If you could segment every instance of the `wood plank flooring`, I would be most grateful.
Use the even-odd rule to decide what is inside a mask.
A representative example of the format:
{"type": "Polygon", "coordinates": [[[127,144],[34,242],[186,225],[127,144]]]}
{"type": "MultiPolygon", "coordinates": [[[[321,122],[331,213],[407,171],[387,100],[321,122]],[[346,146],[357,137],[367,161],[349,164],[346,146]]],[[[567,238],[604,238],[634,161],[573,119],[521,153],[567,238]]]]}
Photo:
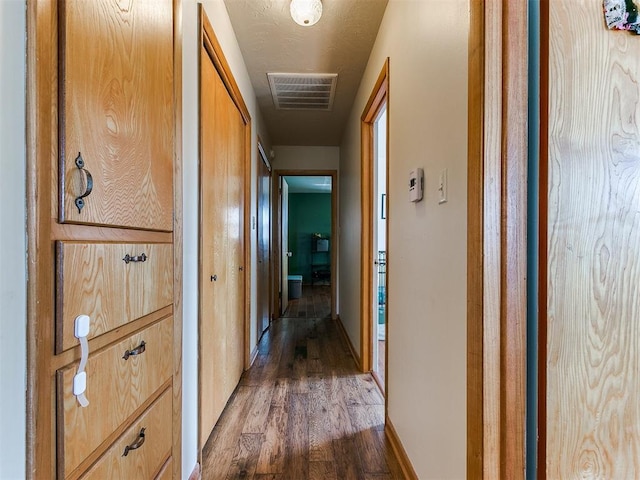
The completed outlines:
{"type": "Polygon", "coordinates": [[[348,349],[342,340],[334,321],[329,318],[282,318],[273,323],[260,342],[258,355],[252,367],[246,371],[203,450],[202,475],[203,480],[233,479],[276,480],[396,480],[404,478],[399,465],[384,435],[384,399],[371,375],[358,372],[348,349]]]}
{"type": "Polygon", "coordinates": [[[283,317],[288,318],[324,318],[330,316],[331,312],[331,287],[328,285],[303,285],[301,298],[297,299],[290,299],[286,310],[283,317]]]}

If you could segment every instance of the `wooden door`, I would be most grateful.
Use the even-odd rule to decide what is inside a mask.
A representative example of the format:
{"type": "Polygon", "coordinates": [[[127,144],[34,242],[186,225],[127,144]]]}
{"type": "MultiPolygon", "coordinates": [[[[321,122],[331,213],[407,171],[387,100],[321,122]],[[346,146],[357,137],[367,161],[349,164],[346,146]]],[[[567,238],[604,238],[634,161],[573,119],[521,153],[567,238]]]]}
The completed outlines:
{"type": "Polygon", "coordinates": [[[548,25],[548,58],[542,57],[548,69],[548,88],[543,90],[542,118],[549,135],[542,138],[544,164],[549,174],[543,178],[548,184],[542,211],[546,235],[542,240],[541,269],[543,300],[546,304],[546,318],[540,320],[548,335],[543,336],[541,402],[542,461],[538,472],[550,479],[591,478],[625,479],[640,478],[640,258],[640,39],[626,32],[606,30],[601,2],[552,0],[543,19],[548,25]]]}
{"type": "Polygon", "coordinates": [[[271,290],[270,285],[271,276],[270,259],[270,221],[271,175],[266,158],[262,157],[258,162],[257,183],[257,260],[258,264],[257,279],[257,331],[258,337],[268,328],[271,314],[270,309],[271,290]]]}
{"type": "Polygon", "coordinates": [[[288,184],[285,178],[281,176],[281,215],[280,219],[281,223],[281,233],[280,235],[281,241],[281,309],[280,314],[283,315],[288,307],[289,296],[288,291],[288,262],[290,254],[288,244],[288,212],[289,210],[288,205],[289,201],[288,184]]]}
{"type": "Polygon", "coordinates": [[[229,123],[223,118],[227,113],[216,108],[219,91],[217,87],[218,74],[206,51],[203,46],[201,66],[201,208],[201,227],[200,330],[200,373],[201,379],[199,387],[201,402],[201,444],[203,445],[210,433],[226,402],[224,388],[227,351],[226,331],[227,309],[227,301],[229,286],[227,270],[227,253],[229,249],[227,227],[228,178],[227,141],[229,123]]]}
{"type": "Polygon", "coordinates": [[[245,291],[246,279],[244,241],[244,194],[246,147],[249,125],[246,109],[235,89],[229,84],[231,72],[220,73],[226,63],[220,62],[223,57],[211,28],[201,8],[200,12],[203,28],[203,42],[200,59],[200,141],[201,145],[200,172],[200,260],[199,363],[200,447],[204,446],[223,409],[238,383],[244,369],[245,347],[245,291]]]}
{"type": "Polygon", "coordinates": [[[61,200],[58,215],[61,222],[93,224],[171,231],[173,222],[173,54],[173,39],[172,1],[138,0],[129,4],[125,10],[119,2],[74,0],[61,1],[61,91],[60,160],[61,200]]]}
{"type": "Polygon", "coordinates": [[[228,174],[227,221],[228,248],[225,263],[227,274],[227,299],[226,357],[225,388],[224,386],[225,403],[236,388],[244,369],[245,344],[244,339],[245,332],[244,259],[244,236],[243,221],[244,217],[243,194],[243,164],[245,156],[244,145],[244,131],[245,127],[242,117],[219,76],[216,76],[216,110],[220,111],[219,122],[228,122],[227,153],[228,174]]]}

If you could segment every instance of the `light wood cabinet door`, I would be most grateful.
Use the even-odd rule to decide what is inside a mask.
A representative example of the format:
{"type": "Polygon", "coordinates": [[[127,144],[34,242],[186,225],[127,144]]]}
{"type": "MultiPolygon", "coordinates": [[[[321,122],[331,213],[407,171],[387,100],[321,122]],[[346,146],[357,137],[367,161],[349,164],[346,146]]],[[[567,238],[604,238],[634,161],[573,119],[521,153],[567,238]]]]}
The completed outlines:
{"type": "MultiPolygon", "coordinates": [[[[73,363],[58,372],[58,386],[59,452],[59,456],[65,478],[81,465],[81,470],[87,467],[82,463],[95,450],[153,394],[170,380],[172,372],[172,357],[173,331],[172,316],[136,334],[103,350],[90,354],[86,367],[87,382],[86,395],[90,405],[82,408],[73,393],[73,382],[79,363],[73,363]],[[144,350],[127,357],[126,352],[140,347],[144,341],[144,350]]],[[[166,422],[171,423],[171,413],[164,418],[166,422]]]]}
{"type": "Polygon", "coordinates": [[[151,406],[109,449],[97,463],[81,478],[85,480],[126,479],[150,479],[154,477],[162,479],[171,479],[171,460],[163,464],[171,451],[171,424],[169,420],[171,416],[171,390],[167,390],[151,406]],[[127,455],[123,455],[127,446],[139,444],[138,448],[127,451],[127,455]],[[143,429],[144,436],[142,441],[140,433],[143,429]]]}
{"type": "Polygon", "coordinates": [[[174,109],[173,86],[173,9],[171,0],[136,0],[130,3],[111,0],[66,0],[61,2],[60,67],[61,123],[59,127],[60,181],[59,217],[62,222],[102,225],[171,231],[173,219],[173,124],[174,109]]]}
{"type": "Polygon", "coordinates": [[[72,242],[57,242],[57,350],[62,351],[78,345],[74,333],[74,322],[77,315],[84,314],[92,318],[89,340],[173,303],[173,246],[169,244],[115,244],[72,242]]]}

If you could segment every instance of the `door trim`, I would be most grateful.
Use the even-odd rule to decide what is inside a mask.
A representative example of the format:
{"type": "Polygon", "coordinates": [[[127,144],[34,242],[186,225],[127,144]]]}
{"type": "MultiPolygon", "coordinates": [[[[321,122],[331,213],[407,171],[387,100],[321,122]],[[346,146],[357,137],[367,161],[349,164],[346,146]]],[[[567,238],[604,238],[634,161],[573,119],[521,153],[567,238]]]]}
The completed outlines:
{"type": "MultiPolygon", "coordinates": [[[[361,286],[360,299],[360,367],[363,372],[370,372],[373,368],[372,362],[373,352],[373,294],[372,290],[374,270],[373,265],[373,188],[374,122],[384,104],[387,109],[387,123],[386,127],[388,136],[390,121],[389,84],[389,58],[387,58],[382,68],[361,116],[361,239],[360,282],[361,286]]],[[[386,266],[386,337],[388,346],[389,330],[389,287],[390,283],[389,254],[387,253],[386,266]]],[[[389,141],[386,141],[386,152],[387,164],[386,173],[388,186],[389,176],[388,167],[390,159],[389,154],[389,141]]],[[[390,252],[389,235],[389,228],[390,220],[386,221],[387,251],[390,252]]],[[[388,393],[388,375],[385,374],[385,382],[384,391],[388,393]]],[[[388,348],[385,348],[385,370],[388,364],[388,348]]],[[[389,196],[387,196],[387,213],[391,204],[389,196]]]]}
{"type": "Polygon", "coordinates": [[[528,65],[528,3],[523,0],[503,0],[499,2],[472,0],[471,5],[471,29],[469,43],[468,189],[467,374],[467,479],[525,478],[526,351],[527,159],[528,65]]]}
{"type": "Polygon", "coordinates": [[[337,293],[337,262],[338,254],[337,229],[338,175],[336,170],[284,170],[274,169],[272,173],[272,206],[278,206],[272,210],[273,219],[272,234],[272,244],[273,272],[274,286],[273,290],[274,312],[279,312],[279,281],[278,276],[281,275],[281,257],[280,253],[281,243],[281,223],[279,182],[281,177],[286,176],[332,176],[331,205],[331,226],[332,230],[331,234],[332,238],[331,244],[331,317],[334,321],[337,317],[336,307],[337,293]]]}
{"type": "MultiPolygon", "coordinates": [[[[270,191],[268,200],[269,213],[268,211],[269,224],[267,254],[269,255],[267,269],[267,279],[263,280],[267,282],[267,301],[269,324],[268,329],[271,323],[273,315],[273,295],[272,272],[273,264],[271,256],[272,244],[272,230],[271,226],[272,218],[272,196],[270,191]]],[[[272,188],[272,167],[260,137],[258,137],[257,144],[258,158],[257,163],[262,162],[266,167],[269,173],[269,188],[272,188]]],[[[258,235],[260,204],[260,199],[258,196],[259,190],[256,186],[256,238],[256,249],[258,252],[260,239],[258,235]]],[[[251,354],[250,365],[257,354],[257,349],[262,333],[262,326],[256,323],[257,329],[257,340],[256,345],[252,346],[254,350],[251,354]]],[[[256,175],[258,184],[260,180],[258,172],[256,175]]]]}

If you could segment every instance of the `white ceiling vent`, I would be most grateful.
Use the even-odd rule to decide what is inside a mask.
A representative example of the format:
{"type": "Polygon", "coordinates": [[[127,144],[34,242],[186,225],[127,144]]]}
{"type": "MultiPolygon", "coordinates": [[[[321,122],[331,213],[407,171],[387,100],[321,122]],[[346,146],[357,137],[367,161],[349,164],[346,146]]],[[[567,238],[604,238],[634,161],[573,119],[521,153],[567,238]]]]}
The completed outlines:
{"type": "Polygon", "coordinates": [[[280,110],[310,110],[331,111],[334,98],[337,79],[337,74],[302,74],[280,73],[267,73],[271,91],[275,107],[280,110]]]}

